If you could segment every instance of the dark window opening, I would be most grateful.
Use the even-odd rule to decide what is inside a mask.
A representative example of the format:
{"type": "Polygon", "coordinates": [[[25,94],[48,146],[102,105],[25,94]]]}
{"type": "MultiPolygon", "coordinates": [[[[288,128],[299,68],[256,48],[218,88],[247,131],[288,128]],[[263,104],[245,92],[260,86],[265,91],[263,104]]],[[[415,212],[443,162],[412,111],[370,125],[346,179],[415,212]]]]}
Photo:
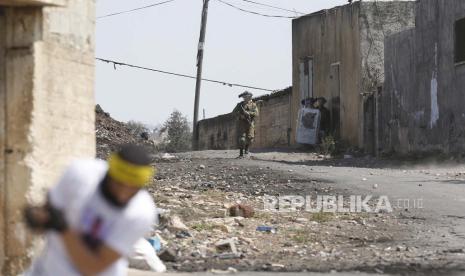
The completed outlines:
{"type": "Polygon", "coordinates": [[[457,21],[456,20],[455,27],[455,61],[456,63],[465,62],[465,18],[464,18],[457,21]]]}

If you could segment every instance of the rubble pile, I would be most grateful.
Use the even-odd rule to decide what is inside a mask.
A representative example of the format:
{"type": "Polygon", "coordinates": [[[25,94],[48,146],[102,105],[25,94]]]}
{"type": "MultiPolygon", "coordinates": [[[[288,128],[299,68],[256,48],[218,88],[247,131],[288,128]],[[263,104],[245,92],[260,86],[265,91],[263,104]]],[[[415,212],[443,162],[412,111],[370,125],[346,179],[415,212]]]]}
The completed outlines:
{"type": "Polygon", "coordinates": [[[132,134],[128,128],[125,123],[116,120],[111,117],[109,113],[104,111],[98,104],[95,109],[96,115],[96,120],[95,129],[96,133],[97,153],[97,157],[101,159],[106,159],[110,153],[118,149],[120,145],[131,143],[135,143],[145,145],[153,148],[153,144],[141,137],[137,137],[132,134]]]}

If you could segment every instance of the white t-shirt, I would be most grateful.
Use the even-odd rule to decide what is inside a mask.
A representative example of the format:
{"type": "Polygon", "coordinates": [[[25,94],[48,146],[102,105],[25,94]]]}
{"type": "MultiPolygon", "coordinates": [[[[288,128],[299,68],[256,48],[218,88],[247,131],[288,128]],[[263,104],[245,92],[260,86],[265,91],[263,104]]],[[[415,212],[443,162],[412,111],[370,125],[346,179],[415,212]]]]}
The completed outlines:
{"type": "MultiPolygon", "coordinates": [[[[150,195],[144,189],[138,192],[125,207],[121,208],[116,207],[107,202],[101,193],[99,185],[106,175],[108,168],[107,162],[100,160],[80,160],[72,163],[56,186],[50,190],[50,200],[53,206],[63,211],[70,228],[82,233],[83,240],[91,248],[104,244],[124,256],[108,267],[100,276],[118,276],[127,274],[127,261],[125,257],[129,256],[132,252],[133,245],[150,230],[155,221],[156,211],[154,203],[150,195]]],[[[30,270],[26,275],[37,276],[69,276],[80,275],[68,255],[61,238],[56,232],[50,231],[47,235],[47,243],[43,252],[34,262],[30,270]]]]}

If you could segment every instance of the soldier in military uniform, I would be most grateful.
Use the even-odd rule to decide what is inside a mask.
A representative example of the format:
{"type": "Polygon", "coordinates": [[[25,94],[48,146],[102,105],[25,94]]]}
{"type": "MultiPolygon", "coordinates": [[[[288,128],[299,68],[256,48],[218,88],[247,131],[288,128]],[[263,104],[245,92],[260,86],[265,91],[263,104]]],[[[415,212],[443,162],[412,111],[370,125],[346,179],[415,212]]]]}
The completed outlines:
{"type": "Polygon", "coordinates": [[[252,95],[250,92],[246,91],[238,96],[243,98],[243,101],[237,104],[233,111],[234,114],[236,114],[237,118],[238,143],[240,151],[239,158],[243,158],[244,154],[248,155],[250,146],[253,142],[255,134],[255,120],[259,113],[256,103],[252,99],[252,95]]]}

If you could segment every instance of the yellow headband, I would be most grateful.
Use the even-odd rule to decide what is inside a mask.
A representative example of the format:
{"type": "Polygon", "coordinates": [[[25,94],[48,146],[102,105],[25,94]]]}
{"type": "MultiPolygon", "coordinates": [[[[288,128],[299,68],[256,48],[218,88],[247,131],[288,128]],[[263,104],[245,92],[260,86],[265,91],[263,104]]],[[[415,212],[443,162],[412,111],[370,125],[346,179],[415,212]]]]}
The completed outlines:
{"type": "Polygon", "coordinates": [[[108,172],[110,177],[124,184],[132,187],[136,187],[140,188],[145,186],[152,178],[155,173],[155,169],[151,166],[136,165],[126,161],[117,154],[112,154],[108,160],[109,166],[109,170],[108,172]]]}

